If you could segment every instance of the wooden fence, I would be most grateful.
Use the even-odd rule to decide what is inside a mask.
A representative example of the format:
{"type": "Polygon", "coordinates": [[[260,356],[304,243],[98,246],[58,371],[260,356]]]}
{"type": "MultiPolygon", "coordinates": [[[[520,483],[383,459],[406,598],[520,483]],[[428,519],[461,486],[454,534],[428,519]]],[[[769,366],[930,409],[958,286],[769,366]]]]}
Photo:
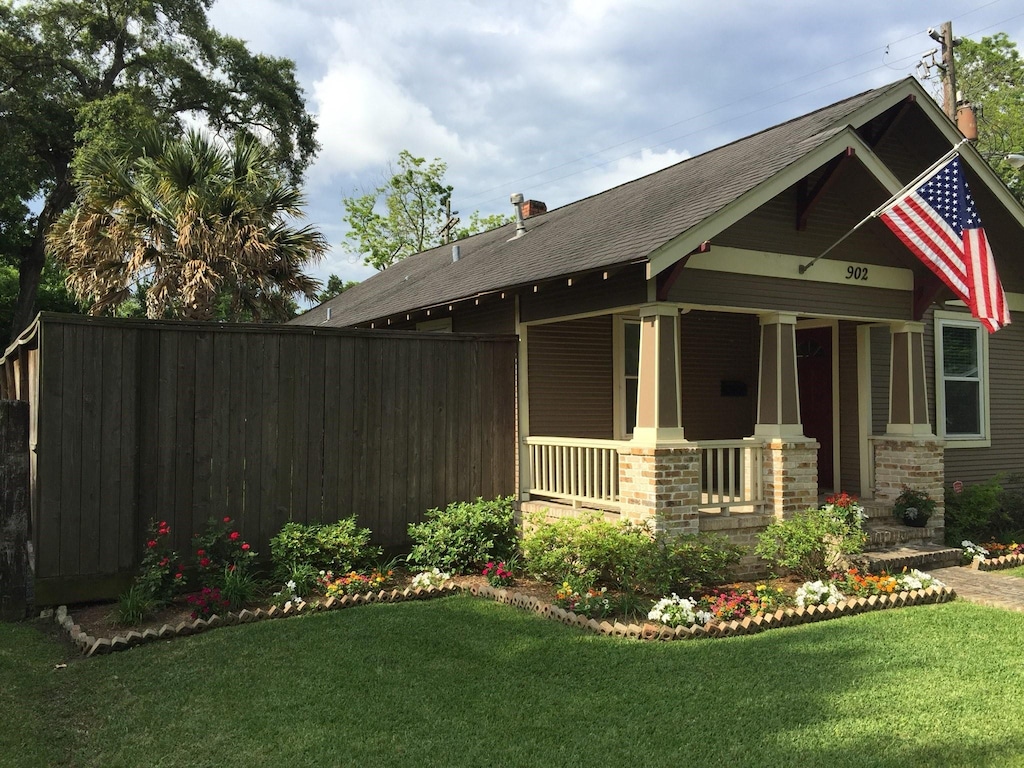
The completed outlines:
{"type": "Polygon", "coordinates": [[[211,517],[230,516],[258,552],[269,556],[269,540],[286,521],[331,521],[354,513],[380,545],[397,548],[407,543],[407,527],[432,506],[514,493],[514,399],[516,346],[514,338],[379,331],[351,331],[293,326],[229,325],[95,319],[44,313],[2,360],[0,396],[29,401],[32,478],[32,525],[37,603],[112,597],[137,565],[150,520],[167,521],[171,525],[174,549],[189,553],[191,536],[211,517]]]}

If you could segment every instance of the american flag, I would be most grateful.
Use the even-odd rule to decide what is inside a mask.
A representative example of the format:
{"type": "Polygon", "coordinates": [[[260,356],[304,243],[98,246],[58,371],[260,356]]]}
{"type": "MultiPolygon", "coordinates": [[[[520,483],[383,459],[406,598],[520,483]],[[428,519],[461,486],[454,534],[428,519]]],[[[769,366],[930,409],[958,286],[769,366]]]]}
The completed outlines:
{"type": "Polygon", "coordinates": [[[991,333],[1010,322],[1010,316],[989,244],[962,172],[959,155],[950,160],[887,206],[880,215],[888,227],[971,309],[972,313],[991,333]]]}

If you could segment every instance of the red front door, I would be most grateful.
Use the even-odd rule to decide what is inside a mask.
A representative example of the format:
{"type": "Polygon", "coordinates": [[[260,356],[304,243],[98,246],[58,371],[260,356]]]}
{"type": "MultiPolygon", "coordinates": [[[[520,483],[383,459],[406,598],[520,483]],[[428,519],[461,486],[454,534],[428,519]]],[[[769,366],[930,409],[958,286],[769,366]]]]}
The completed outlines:
{"type": "Polygon", "coordinates": [[[796,330],[797,361],[801,416],[805,435],[819,441],[818,464],[819,490],[835,491],[833,438],[834,432],[832,359],[832,327],[816,328],[800,329],[796,330]]]}

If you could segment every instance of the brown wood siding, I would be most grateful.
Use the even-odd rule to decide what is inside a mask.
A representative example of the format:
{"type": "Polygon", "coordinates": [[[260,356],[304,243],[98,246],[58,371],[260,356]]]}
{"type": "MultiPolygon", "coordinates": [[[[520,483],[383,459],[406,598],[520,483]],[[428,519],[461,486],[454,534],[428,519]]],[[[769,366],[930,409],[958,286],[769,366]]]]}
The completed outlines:
{"type": "Polygon", "coordinates": [[[38,396],[30,398],[30,418],[36,425],[33,522],[37,594],[41,603],[115,597],[139,561],[149,522],[162,519],[172,526],[172,546],[183,554],[191,550],[191,535],[211,517],[230,516],[258,552],[269,557],[269,540],[286,521],[329,521],[355,513],[380,545],[399,548],[407,543],[407,527],[432,506],[514,493],[514,382],[517,345],[514,338],[331,330],[298,326],[228,326],[95,320],[44,315],[37,337],[38,396]]]}
{"type": "Polygon", "coordinates": [[[613,439],[614,431],[612,316],[597,317],[530,327],[528,331],[529,416],[530,434],[582,438],[613,439]]]}
{"type": "Polygon", "coordinates": [[[647,288],[644,265],[633,265],[611,273],[606,280],[601,273],[574,278],[571,287],[564,281],[540,284],[536,293],[531,287],[520,290],[520,320],[528,322],[602,311],[645,303],[647,299],[647,288]]]}
{"type": "Polygon", "coordinates": [[[515,306],[511,296],[503,300],[493,297],[489,297],[477,305],[470,304],[464,308],[460,305],[456,307],[452,316],[452,332],[460,332],[494,334],[515,334],[515,306]]]}
{"type": "Polygon", "coordinates": [[[872,409],[871,422],[873,435],[882,435],[886,433],[888,422],[890,358],[891,340],[889,327],[872,327],[870,332],[871,386],[871,399],[872,409]]]}
{"type": "Polygon", "coordinates": [[[683,424],[686,437],[691,440],[733,439],[752,436],[756,419],[759,325],[756,316],[715,312],[693,311],[681,316],[681,363],[683,424]],[[746,389],[745,396],[723,395],[723,381],[728,388],[741,383],[746,389]]]}
{"type": "Polygon", "coordinates": [[[843,490],[864,495],[867,489],[860,488],[860,455],[857,361],[857,323],[839,321],[839,421],[840,467],[839,485],[836,490],[843,490]]]}
{"type": "MultiPolygon", "coordinates": [[[[1024,390],[1021,383],[1024,379],[1024,324],[1016,322],[989,336],[989,383],[991,438],[991,446],[979,448],[947,448],[945,452],[945,473],[947,484],[959,480],[967,483],[983,482],[996,476],[1024,472],[1024,390]]],[[[936,424],[935,417],[935,352],[933,311],[926,316],[925,347],[926,368],[932,425],[936,424]]]]}
{"type": "Polygon", "coordinates": [[[910,320],[912,292],[825,283],[809,283],[805,281],[685,268],[670,292],[669,300],[675,302],[743,308],[766,311],[783,311],[806,315],[846,316],[904,320],[910,320]]]}

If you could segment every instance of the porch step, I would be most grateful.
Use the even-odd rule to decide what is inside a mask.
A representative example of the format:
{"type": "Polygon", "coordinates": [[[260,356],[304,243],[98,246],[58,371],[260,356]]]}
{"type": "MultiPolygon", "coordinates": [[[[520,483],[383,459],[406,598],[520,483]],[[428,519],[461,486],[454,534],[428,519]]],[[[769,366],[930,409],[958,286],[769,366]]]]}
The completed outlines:
{"type": "Polygon", "coordinates": [[[903,544],[882,549],[870,549],[861,555],[866,562],[867,571],[875,573],[885,570],[890,573],[899,572],[906,568],[915,568],[927,572],[935,569],[960,565],[961,549],[923,542],[909,542],[903,544]]]}
{"type": "Polygon", "coordinates": [[[884,518],[893,519],[893,509],[891,504],[872,500],[861,500],[860,502],[864,508],[864,512],[868,520],[882,519],[884,518]]]}
{"type": "Polygon", "coordinates": [[[934,543],[939,535],[938,531],[931,527],[913,527],[905,525],[897,519],[890,516],[882,518],[870,518],[865,521],[864,527],[868,537],[867,548],[871,550],[881,550],[912,543],[934,543]]]}

